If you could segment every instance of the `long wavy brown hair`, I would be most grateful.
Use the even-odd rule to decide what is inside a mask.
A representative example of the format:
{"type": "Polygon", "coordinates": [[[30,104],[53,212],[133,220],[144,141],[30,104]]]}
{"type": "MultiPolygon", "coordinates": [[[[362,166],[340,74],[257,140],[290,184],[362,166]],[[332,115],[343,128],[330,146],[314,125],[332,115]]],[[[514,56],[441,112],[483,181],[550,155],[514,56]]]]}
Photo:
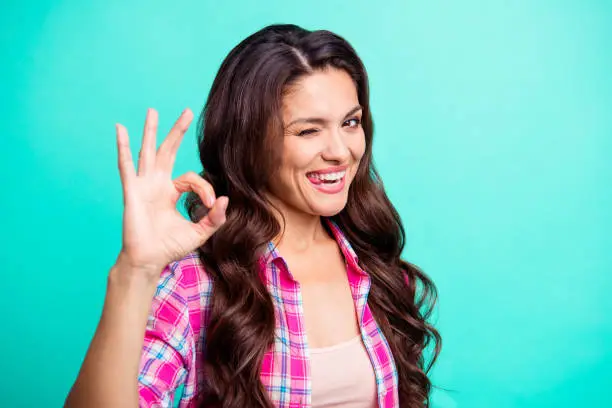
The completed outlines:
{"type": "MultiPolygon", "coordinates": [[[[372,161],[373,124],[370,109],[367,73],[362,62],[350,44],[340,36],[328,31],[309,31],[294,25],[273,25],[260,30],[237,45],[224,60],[215,79],[198,124],[198,138],[203,177],[214,186],[216,194],[229,196],[226,224],[198,252],[213,283],[212,308],[207,320],[204,349],[204,381],[201,406],[231,408],[272,406],[259,377],[264,354],[273,343],[275,324],[273,301],[260,277],[258,261],[266,245],[281,232],[281,226],[273,214],[266,194],[270,179],[278,165],[283,134],[282,99],[288,88],[300,78],[313,72],[330,67],[345,70],[354,81],[363,110],[362,123],[366,140],[366,150],[351,186],[346,207],[332,218],[344,232],[357,253],[360,264],[372,279],[368,302],[374,316],[390,346],[398,372],[400,405],[407,408],[428,407],[431,384],[427,374],[439,352],[441,341],[439,334],[427,321],[436,301],[436,290],[431,280],[416,267],[400,259],[404,244],[404,231],[399,215],[388,198],[372,161]],[[423,350],[432,345],[430,358],[426,358],[423,350]]],[[[186,202],[187,212],[195,222],[207,212],[196,194],[189,194],[186,202]]]]}

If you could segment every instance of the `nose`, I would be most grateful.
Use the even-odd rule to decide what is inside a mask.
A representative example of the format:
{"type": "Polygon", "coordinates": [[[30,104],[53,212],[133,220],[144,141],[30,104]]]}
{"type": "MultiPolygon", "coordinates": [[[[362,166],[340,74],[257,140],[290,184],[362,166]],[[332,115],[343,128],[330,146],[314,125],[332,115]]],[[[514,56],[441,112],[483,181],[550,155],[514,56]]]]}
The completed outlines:
{"type": "Polygon", "coordinates": [[[345,135],[343,135],[341,130],[333,130],[327,134],[326,143],[325,148],[322,155],[324,160],[332,161],[340,163],[345,163],[349,158],[351,153],[349,147],[346,142],[345,135]]]}

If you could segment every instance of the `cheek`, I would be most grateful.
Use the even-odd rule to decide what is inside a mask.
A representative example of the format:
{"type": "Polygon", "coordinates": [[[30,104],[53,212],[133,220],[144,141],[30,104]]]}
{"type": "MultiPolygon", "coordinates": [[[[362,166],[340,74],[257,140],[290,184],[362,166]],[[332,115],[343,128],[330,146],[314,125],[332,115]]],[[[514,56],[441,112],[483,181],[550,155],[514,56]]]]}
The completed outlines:
{"type": "Polygon", "coordinates": [[[285,143],[282,158],[282,173],[289,175],[296,172],[306,171],[314,160],[315,160],[318,154],[318,147],[313,143],[308,143],[308,140],[303,139],[291,138],[293,140],[285,143]]]}
{"type": "Polygon", "coordinates": [[[353,158],[357,161],[359,161],[363,156],[365,152],[366,144],[365,139],[365,135],[362,131],[361,136],[356,138],[352,139],[352,142],[349,147],[352,153],[353,158]]]}

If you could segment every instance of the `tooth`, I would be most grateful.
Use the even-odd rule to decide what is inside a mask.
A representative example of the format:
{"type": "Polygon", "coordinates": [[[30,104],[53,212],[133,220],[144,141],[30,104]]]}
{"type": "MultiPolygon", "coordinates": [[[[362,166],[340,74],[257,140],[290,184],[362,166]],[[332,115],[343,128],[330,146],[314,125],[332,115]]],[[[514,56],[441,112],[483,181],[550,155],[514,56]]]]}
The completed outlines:
{"type": "Polygon", "coordinates": [[[339,171],[341,172],[327,173],[311,173],[311,177],[321,180],[332,181],[336,181],[340,179],[345,175],[346,171],[339,171]]]}

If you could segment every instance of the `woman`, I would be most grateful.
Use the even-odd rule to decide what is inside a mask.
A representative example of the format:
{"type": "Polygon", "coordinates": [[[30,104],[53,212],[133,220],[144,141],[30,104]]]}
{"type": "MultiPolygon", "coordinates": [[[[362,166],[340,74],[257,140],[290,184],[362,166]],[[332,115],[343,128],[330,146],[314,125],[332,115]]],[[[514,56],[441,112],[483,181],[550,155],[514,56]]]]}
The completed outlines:
{"type": "Polygon", "coordinates": [[[372,128],[366,72],[359,57],[345,40],[327,31],[308,31],[293,25],[273,25],[255,33],[232,50],[223,63],[214,82],[199,125],[199,147],[203,173],[188,173],[172,181],[171,174],[178,146],[193,117],[188,109],[182,114],[161,146],[156,150],[157,113],[148,111],[137,172],[134,168],[125,127],[117,126],[119,161],[125,203],[123,247],[109,275],[106,300],[101,320],[76,382],[65,404],[69,407],[171,407],[176,388],[184,384],[180,407],[420,407],[428,405],[430,386],[423,351],[430,341],[435,341],[434,359],[437,355],[441,338],[426,321],[436,297],[433,283],[415,267],[400,259],[405,235],[400,219],[385,192],[372,163],[372,128]],[[182,217],[174,205],[185,191],[190,222],[182,217]]]}

